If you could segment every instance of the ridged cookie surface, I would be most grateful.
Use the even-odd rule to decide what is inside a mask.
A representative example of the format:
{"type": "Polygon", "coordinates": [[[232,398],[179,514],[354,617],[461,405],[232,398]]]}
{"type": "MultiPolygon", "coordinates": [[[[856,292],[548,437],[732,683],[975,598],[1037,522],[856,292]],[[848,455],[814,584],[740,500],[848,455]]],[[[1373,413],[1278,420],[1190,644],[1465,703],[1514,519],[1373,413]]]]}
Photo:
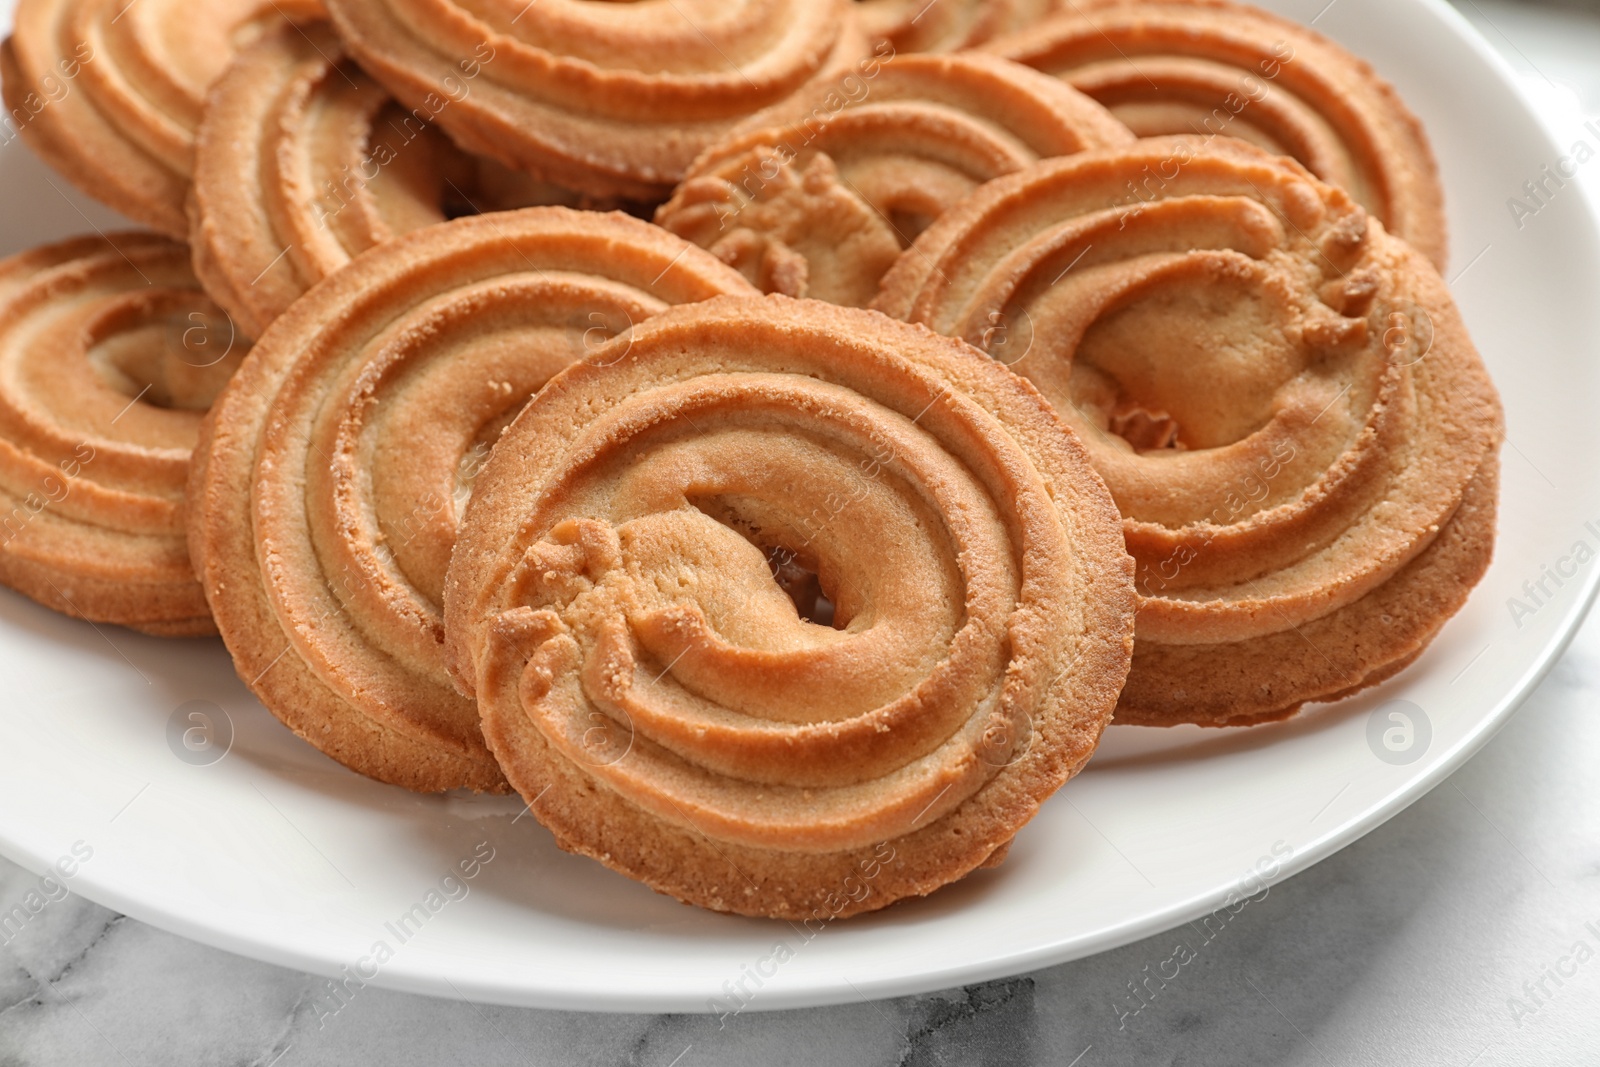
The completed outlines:
{"type": "Polygon", "coordinates": [[[877,0],[856,0],[855,7],[864,29],[877,41],[888,41],[898,52],[955,52],[974,47],[995,37],[1027,28],[1053,13],[1069,6],[1069,0],[877,0]]]}
{"type": "Polygon", "coordinates": [[[1027,383],[961,345],[869,312],[777,297],[720,300],[665,312],[554,380],[507,430],[473,496],[446,584],[446,620],[452,670],[478,696],[486,737],[510,780],[560,844],[690,903],[737,914],[827,920],[929,892],[999,858],[1015,834],[1093,752],[1120,690],[1131,648],[1133,591],[1114,506],[1079,445],[1027,383]]]}
{"type": "Polygon", "coordinates": [[[1058,16],[1027,31],[984,45],[986,49],[1058,76],[1108,107],[1139,136],[1182,135],[1238,138],[1296,159],[1321,179],[1344,188],[1395,235],[1402,236],[1443,269],[1448,247],[1443,190],[1424,130],[1394,89],[1367,64],[1316,31],[1247,5],[1221,0],[1077,0],[1058,16]]]}
{"type": "Polygon", "coordinates": [[[428,122],[426,112],[404,108],[348,58],[326,22],[274,27],[240,50],[213,88],[198,135],[190,218],[196,270],[209,291],[248,335],[256,336],[300,294],[358,254],[390,238],[457,215],[538,204],[578,204],[579,196],[510,172],[460,151],[428,122]]]}
{"type": "Polygon", "coordinates": [[[748,116],[797,92],[814,79],[842,74],[868,50],[846,0],[647,0],[626,4],[573,0],[335,0],[327,5],[351,54],[407,106],[425,108],[461,147],[591,195],[653,201],[664,199],[698,153],[748,116]]]}
{"type": "Polygon", "coordinates": [[[188,247],[151,233],[77,238],[0,261],[0,581],[61,612],[165,635],[214,633],[204,596],[188,565],[183,519],[186,474],[204,413],[249,346],[199,287],[190,269],[188,247]]]}
{"type": "Polygon", "coordinates": [[[222,73],[235,49],[271,26],[317,18],[321,9],[313,0],[212,0],[198,4],[169,0],[19,0],[12,34],[0,49],[6,106],[26,142],[53,168],[86,193],[139,222],[180,240],[189,233],[184,207],[193,168],[195,138],[210,85],[222,73]]]}
{"type": "Polygon", "coordinates": [[[375,248],[314,288],[273,323],[209,419],[191,486],[190,543],[198,573],[240,675],[275,715],[326,754],[373,778],[421,791],[506,788],[482,740],[475,704],[456,692],[444,670],[439,601],[459,516],[499,432],[543,382],[611,337],[671,305],[749,289],[736,273],[700,250],[634,218],[558,208],[532,208],[463,219],[418,230],[375,248]]]}
{"type": "Polygon", "coordinates": [[[1295,163],[1233,140],[1158,139],[1042,163],[992,182],[932,226],[885,280],[880,309],[971,342],[1033,381],[1084,441],[1122,510],[1128,546],[1139,565],[1138,647],[1118,721],[1226,724],[1274,717],[1375,681],[1418,654],[1486,569],[1493,541],[1496,455],[1502,427],[1498,398],[1442,280],[1421,253],[1389,234],[1343,191],[1320,182],[1295,163]]]}
{"type": "Polygon", "coordinates": [[[904,56],[865,64],[840,81],[818,85],[765,112],[700,156],[670,201],[656,212],[657,223],[717,253],[764,291],[861,307],[875,298],[882,275],[931,221],[982,183],[1043,158],[1131,142],[1133,134],[1096,103],[1059,82],[1020,65],[976,54],[952,56],[904,56]]]}

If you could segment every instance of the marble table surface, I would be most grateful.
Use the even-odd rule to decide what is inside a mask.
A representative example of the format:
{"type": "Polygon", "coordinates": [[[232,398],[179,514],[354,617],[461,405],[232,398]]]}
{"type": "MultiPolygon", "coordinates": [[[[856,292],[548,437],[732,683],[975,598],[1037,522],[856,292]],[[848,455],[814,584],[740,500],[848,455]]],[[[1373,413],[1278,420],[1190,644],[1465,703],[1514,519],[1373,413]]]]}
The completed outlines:
{"type": "MultiPolygon", "coordinates": [[[[1121,1018],[1113,1006],[1146,965],[1171,955],[1171,933],[1053,969],[941,993],[825,1009],[744,1014],[721,1026],[713,1017],[613,1015],[511,1009],[370,990],[335,1017],[319,1019],[312,999],[324,980],[201,946],[69,895],[54,903],[0,950],[0,1065],[232,1064],[287,1067],[334,1063],[615,1064],[686,1067],[720,1064],[1049,1064],[1072,1067],[1130,1064],[1433,1064],[1453,1066],[1600,1064],[1600,660],[1599,616],[1585,627],[1564,659],[1499,736],[1446,783],[1366,838],[1283,884],[1234,922],[1186,981],[1169,985],[1139,1014],[1121,1018]]],[[[1504,53],[1557,123],[1600,113],[1600,5],[1550,9],[1478,0],[1459,0],[1460,9],[1504,53]]],[[[38,879],[0,859],[0,902],[22,898],[38,879]]]]}

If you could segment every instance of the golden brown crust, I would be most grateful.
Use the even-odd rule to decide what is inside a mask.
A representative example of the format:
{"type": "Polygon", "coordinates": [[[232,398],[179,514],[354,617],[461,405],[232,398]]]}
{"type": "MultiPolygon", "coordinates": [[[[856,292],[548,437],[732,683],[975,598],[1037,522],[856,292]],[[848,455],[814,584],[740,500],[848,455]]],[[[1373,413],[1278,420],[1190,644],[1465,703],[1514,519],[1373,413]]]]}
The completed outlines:
{"type": "Polygon", "coordinates": [[[194,186],[189,206],[196,272],[216,299],[250,336],[256,336],[301,293],[360,253],[396,235],[446,220],[447,213],[558,203],[577,206],[578,195],[524,178],[516,183],[517,201],[508,204],[502,188],[486,188],[486,172],[496,166],[461,153],[415,110],[404,109],[348,58],[326,21],[272,28],[241,49],[211,90],[197,138],[194,186]]]}
{"type": "Polygon", "coordinates": [[[652,202],[664,199],[698,153],[748,116],[779,101],[816,79],[842,74],[867,51],[844,0],[651,0],[624,8],[606,4],[531,4],[502,0],[468,7],[451,0],[335,0],[327,6],[352,55],[407,106],[426,109],[461,147],[558,184],[597,195],[652,202]]]}
{"type": "Polygon", "coordinates": [[[998,36],[1022,30],[1069,6],[1069,0],[937,0],[856,0],[855,8],[863,27],[875,41],[887,41],[899,52],[955,52],[975,47],[998,36]]]}
{"type": "Polygon", "coordinates": [[[1458,612],[1492,560],[1498,497],[1498,456],[1490,454],[1481,473],[1468,485],[1460,507],[1430,546],[1388,581],[1355,603],[1302,626],[1250,642],[1215,645],[1164,645],[1152,642],[1136,643],[1133,671],[1117,708],[1116,723],[1159,726],[1182,720],[1206,726],[1242,726],[1289,717],[1305,702],[1333,702],[1385,681],[1414,662],[1451,616],[1458,612]]]}
{"type": "Polygon", "coordinates": [[[446,582],[447,641],[453,671],[477,691],[486,735],[510,780],[561,844],[692,904],[743,914],[825,921],[928,893],[999,857],[1012,837],[1092,753],[1120,689],[1131,646],[1132,585],[1114,507],[1081,448],[1031,386],[962,346],[871,313],[773,296],[762,300],[725,298],[664,313],[553,381],[510,427],[480,480],[446,582]],[[817,588],[833,604],[833,626],[808,621],[817,588]]]}
{"type": "Polygon", "coordinates": [[[249,346],[194,282],[185,246],[147,233],[64,241],[0,261],[0,582],[63,613],[165,635],[214,633],[202,592],[188,565],[182,518],[186,472],[204,410],[249,346]]]}
{"type": "Polygon", "coordinates": [[[1448,258],[1442,184],[1424,130],[1393,88],[1368,65],[1316,31],[1250,6],[1223,0],[1080,0],[1058,16],[1030,30],[984,45],[985,49],[1059,76],[1105,105],[1139,135],[1233,136],[1294,158],[1323,180],[1344,188],[1393,232],[1409,241],[1442,269],[1448,258]]]}
{"type": "Polygon", "coordinates": [[[1440,277],[1417,251],[1386,233],[1341,191],[1320,183],[1295,163],[1237,142],[1165,139],[1043,163],[990,184],[931,227],[886,278],[879,308],[970,341],[1033,380],[1085,442],[1122,509],[1128,545],[1139,566],[1139,643],[1125,704],[1145,721],[1213,721],[1230,717],[1220,688],[1191,709],[1173,695],[1196,687],[1160,677],[1167,666],[1194,662],[1184,647],[1216,649],[1215,678],[1252,716],[1280,712],[1348,688],[1417,650],[1410,636],[1367,632],[1334,679],[1310,670],[1277,672],[1250,649],[1345,610],[1390,582],[1430,546],[1499,442],[1499,401],[1440,277]]]}
{"type": "Polygon", "coordinates": [[[193,164],[194,142],[209,85],[221,73],[237,43],[269,25],[312,17],[320,9],[313,0],[214,0],[197,6],[172,0],[20,0],[12,34],[0,50],[5,102],[26,142],[77,188],[136,220],[178,239],[188,234],[184,205],[193,164]]]}
{"type": "Polygon", "coordinates": [[[1054,79],[1010,62],[976,54],[950,56],[871,57],[841,82],[820,84],[759,115],[699,156],[671,200],[656,212],[656,223],[718,254],[764,291],[863,307],[875,297],[883,274],[931,221],[983,183],[1040,159],[1132,142],[1132,134],[1099,105],[1054,79]]]}
{"type": "Polygon", "coordinates": [[[438,599],[462,501],[500,428],[543,381],[595,345],[670,304],[748,290],[736,273],[684,242],[631,217],[534,208],[444,222],[388,241],[322,282],[273,323],[205,426],[202,454],[191,483],[190,548],[237,670],[272,712],[328,755],[373,778],[422,791],[506,788],[481,737],[475,705],[455,692],[442,663],[438,599]]]}

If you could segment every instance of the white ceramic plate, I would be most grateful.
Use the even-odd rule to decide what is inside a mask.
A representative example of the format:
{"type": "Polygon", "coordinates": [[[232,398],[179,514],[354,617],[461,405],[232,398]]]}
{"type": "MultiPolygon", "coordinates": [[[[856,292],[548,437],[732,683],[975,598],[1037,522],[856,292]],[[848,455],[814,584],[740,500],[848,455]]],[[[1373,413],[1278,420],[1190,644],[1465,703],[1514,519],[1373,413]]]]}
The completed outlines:
{"type": "MultiPolygon", "coordinates": [[[[1570,183],[1518,229],[1505,201],[1563,155],[1518,96],[1509,70],[1441,0],[1285,0],[1267,5],[1316,25],[1377,65],[1426,121],[1448,185],[1454,292],[1503,392],[1510,422],[1497,562],[1469,605],[1417,665],[1383,688],[1281,725],[1228,734],[1114,728],[1088,771],[1049,803],[1003,864],[925,900],[819,929],[718,916],[677,904],[583,859],[564,855],[513,800],[415,796],[349,774],[295,739],[251,698],[216,641],[163,641],[67,620],[0,590],[0,852],[37,872],[67,856],[71,890],[157,926],[236,952],[344,979],[345,1000],[369,984],[531,1006],[649,1011],[792,1007],[924,991],[1011,974],[1104,950],[1205,915],[1230,898],[1310,865],[1371,830],[1439,782],[1487,740],[1551,665],[1578,624],[1600,576],[1600,485],[1592,466],[1594,412],[1600,408],[1600,239],[1581,193],[1570,183]],[[180,737],[199,709],[232,744],[192,754],[180,737]]],[[[9,138],[0,150],[0,253],[114,222],[113,215],[76,196],[9,138]]]]}

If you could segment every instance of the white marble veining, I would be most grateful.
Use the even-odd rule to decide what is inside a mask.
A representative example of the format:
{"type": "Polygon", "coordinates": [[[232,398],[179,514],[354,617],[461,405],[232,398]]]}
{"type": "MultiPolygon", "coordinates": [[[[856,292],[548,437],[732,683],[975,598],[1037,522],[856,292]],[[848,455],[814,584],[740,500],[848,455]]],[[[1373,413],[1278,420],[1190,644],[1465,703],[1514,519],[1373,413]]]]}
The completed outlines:
{"type": "MultiPolygon", "coordinates": [[[[70,878],[43,879],[0,860],[0,912],[22,906],[26,920],[0,931],[0,1065],[297,1064],[618,1064],[675,1067],[727,1064],[1049,1064],[1071,1067],[1126,1064],[1406,1064],[1480,1067],[1600,1063],[1600,623],[1596,619],[1501,735],[1445,784],[1368,837],[1269,892],[1213,933],[1193,924],[1115,951],[1040,972],[939,994],[816,1010],[746,1014],[722,1024],[713,1017],[600,1015],[499,1008],[366,989],[336,1016],[317,1006],[324,980],[213,950],[118,915],[68,893],[70,878]],[[1163,963],[1181,951],[1196,956],[1169,982],[1159,978],[1163,963]]],[[[1460,8],[1523,73],[1534,96],[1600,117],[1600,16],[1462,0],[1460,8]]]]}

